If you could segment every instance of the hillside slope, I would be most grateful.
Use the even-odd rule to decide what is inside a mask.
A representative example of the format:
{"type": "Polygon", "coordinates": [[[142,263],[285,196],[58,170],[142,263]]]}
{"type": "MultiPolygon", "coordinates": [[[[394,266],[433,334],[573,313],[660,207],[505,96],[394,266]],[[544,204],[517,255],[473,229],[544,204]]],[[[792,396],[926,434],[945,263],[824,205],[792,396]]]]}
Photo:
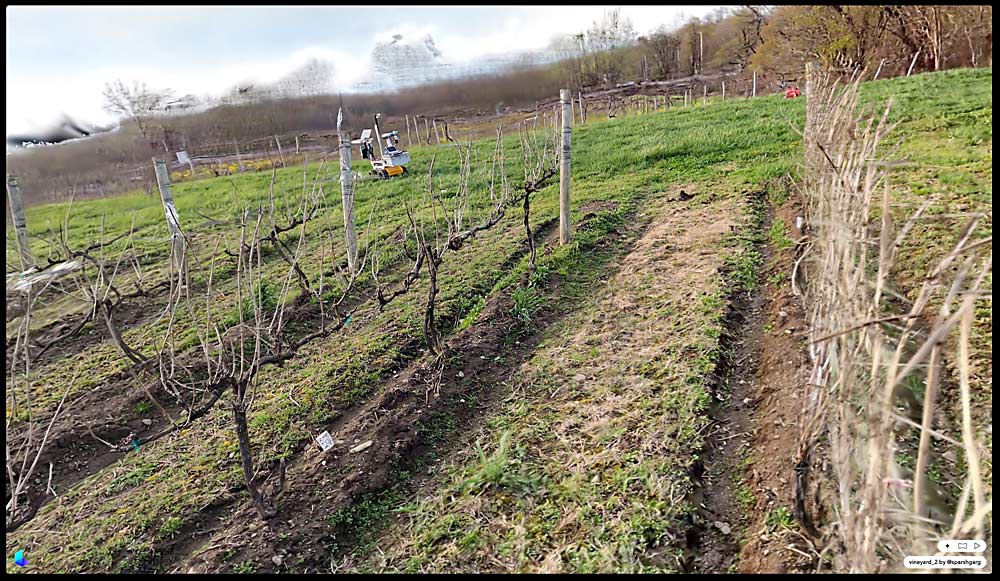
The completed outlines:
{"type": "MultiPolygon", "coordinates": [[[[67,414],[53,425],[56,499],[45,496],[41,480],[37,515],[7,536],[7,553],[24,549],[33,571],[174,571],[297,572],[339,569],[431,571],[675,571],[735,566],[732,562],[701,563],[689,550],[691,532],[734,553],[746,539],[745,520],[756,501],[738,474],[727,476],[725,501],[737,510],[716,524],[697,506],[696,483],[720,468],[699,461],[718,426],[716,411],[729,392],[725,382],[733,309],[741,297],[767,292],[761,274],[769,249],[779,244],[767,205],[782,206],[789,193],[781,178],[798,171],[803,101],[769,97],[704,105],[592,123],[574,129],[572,166],[574,242],[561,248],[552,241],[558,214],[558,187],[552,183],[532,196],[531,224],[539,243],[538,269],[529,277],[521,216],[517,211],[446,259],[440,272],[439,320],[451,349],[438,393],[426,390],[428,361],[421,329],[426,280],[386,308],[360,301],[347,327],[306,346],[288,363],[261,371],[251,417],[251,438],[261,473],[287,462],[287,488],[278,498],[278,516],[265,525],[255,515],[242,481],[227,395],[208,415],[165,438],[124,453],[110,452],[93,438],[116,441],[130,432],[144,438],[169,424],[130,375],[129,366],[99,326],[34,363],[32,382],[39,414],[52,413],[67,388],[67,414]],[[311,440],[326,428],[342,443],[324,456],[311,440]],[[347,450],[368,439],[374,444],[358,454],[347,450]]],[[[901,170],[900,202],[933,194],[946,213],[986,212],[991,230],[991,69],[954,71],[869,83],[864,94],[877,102],[894,94],[900,134],[910,138],[902,152],[918,164],[901,170]]],[[[77,247],[136,228],[135,255],[149,285],[166,277],[169,247],[159,200],[133,195],[73,205],[67,237],[77,247]]],[[[409,177],[385,182],[363,182],[356,191],[358,224],[377,208],[373,236],[389,241],[406,222],[404,201],[426,189],[427,168],[434,155],[436,188],[458,188],[459,160],[451,147],[414,148],[409,177]]],[[[265,172],[175,185],[177,209],[199,241],[234,233],[232,219],[243,205],[267,204],[272,174],[265,172]]],[[[336,165],[312,163],[273,175],[279,214],[294,211],[303,187],[323,186],[325,235],[308,238],[303,266],[310,276],[320,272],[330,248],[342,254],[336,165]]],[[[123,316],[126,340],[140,351],[155,353],[167,327],[155,295],[123,316]]],[[[976,397],[991,410],[991,312],[976,323],[976,397]]],[[[28,208],[28,223],[38,257],[50,251],[42,237],[65,220],[66,204],[28,208]]],[[[52,333],[52,323],[83,307],[65,296],[33,313],[37,333],[52,333]]],[[[921,247],[950,244],[947,223],[918,232],[921,247]]],[[[746,434],[733,433],[740,466],[755,453],[746,434]]],[[[226,315],[239,307],[236,296],[223,296],[207,309],[226,315]]],[[[264,268],[275,281],[285,273],[279,262],[264,268]]],[[[25,420],[7,408],[14,435],[25,420]]],[[[493,143],[477,143],[479,159],[488,159],[493,143]]],[[[181,336],[179,348],[196,349],[196,338],[181,336]]],[[[922,253],[914,250],[912,272],[920,272],[922,253]]],[[[402,250],[390,249],[385,262],[401,259],[402,250]]],[[[475,174],[472,187],[485,188],[484,175],[475,174]]],[[[776,510],[775,524],[795,527],[776,510]]],[[[179,313],[177,323],[202,315],[179,313]]],[[[488,200],[472,210],[484,216],[488,200]]]]}

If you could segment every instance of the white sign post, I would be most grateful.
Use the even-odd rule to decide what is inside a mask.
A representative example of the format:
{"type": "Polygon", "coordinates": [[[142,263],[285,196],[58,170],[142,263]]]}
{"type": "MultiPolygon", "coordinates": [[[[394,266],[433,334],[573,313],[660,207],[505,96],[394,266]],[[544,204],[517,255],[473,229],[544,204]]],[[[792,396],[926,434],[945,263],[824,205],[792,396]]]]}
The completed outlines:
{"type": "Polygon", "coordinates": [[[176,155],[179,163],[184,163],[188,164],[193,175],[194,172],[194,168],[192,163],[186,151],[178,151],[176,155]]]}

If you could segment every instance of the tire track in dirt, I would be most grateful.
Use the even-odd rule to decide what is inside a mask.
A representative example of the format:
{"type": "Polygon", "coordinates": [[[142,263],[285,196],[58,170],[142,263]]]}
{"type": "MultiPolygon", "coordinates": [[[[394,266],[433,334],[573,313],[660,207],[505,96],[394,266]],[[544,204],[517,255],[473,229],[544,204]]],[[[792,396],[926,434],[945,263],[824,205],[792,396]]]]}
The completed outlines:
{"type": "MultiPolygon", "coordinates": [[[[795,218],[802,215],[801,202],[796,196],[779,208],[769,206],[760,191],[756,202],[761,220],[755,227],[759,232],[772,231],[770,243],[761,238],[756,247],[762,252],[760,281],[752,292],[739,291],[732,297],[723,337],[723,355],[717,369],[715,401],[710,411],[714,424],[706,443],[703,461],[697,471],[699,488],[693,499],[700,509],[692,517],[692,528],[688,531],[689,551],[688,570],[699,573],[780,573],[812,571],[816,554],[811,542],[792,521],[809,517],[796,508],[795,488],[800,484],[799,460],[808,363],[802,338],[806,323],[802,305],[792,293],[789,281],[796,252],[794,242],[802,235],[795,218]],[[784,239],[775,240],[773,232],[783,232],[784,239]],[[770,230],[779,221],[783,227],[770,230]]],[[[765,184],[765,188],[786,188],[788,184],[776,183],[765,184]]]]}
{"type": "MultiPolygon", "coordinates": [[[[792,293],[790,280],[796,260],[802,251],[793,243],[784,248],[773,248],[763,272],[768,281],[764,287],[765,301],[760,363],[754,387],[755,412],[752,434],[753,461],[744,474],[745,487],[755,493],[746,528],[747,542],[740,554],[737,568],[740,573],[787,573],[814,572],[819,558],[809,528],[826,517],[816,507],[833,505],[832,501],[818,502],[819,495],[831,493],[817,466],[812,474],[806,474],[810,458],[802,456],[808,450],[802,443],[808,393],[806,388],[810,369],[803,336],[807,326],[806,315],[801,300],[792,293]]],[[[803,216],[802,200],[797,193],[775,210],[774,221],[784,223],[789,241],[801,240],[802,234],[796,218],[803,216]]]]}
{"type": "MultiPolygon", "coordinates": [[[[720,357],[713,374],[713,400],[708,412],[712,421],[701,458],[693,469],[696,487],[691,500],[696,509],[690,517],[691,525],[686,534],[688,544],[685,570],[696,573],[720,573],[731,572],[739,555],[743,513],[740,497],[743,471],[743,459],[751,445],[752,418],[755,412],[755,379],[760,360],[765,298],[759,283],[751,291],[740,287],[730,291],[729,303],[720,340],[720,357]]],[[[742,228],[749,230],[745,235],[756,242],[743,252],[764,251],[764,260],[768,253],[759,241],[759,234],[769,225],[772,215],[765,209],[764,192],[756,191],[750,194],[750,223],[742,228]]]]}

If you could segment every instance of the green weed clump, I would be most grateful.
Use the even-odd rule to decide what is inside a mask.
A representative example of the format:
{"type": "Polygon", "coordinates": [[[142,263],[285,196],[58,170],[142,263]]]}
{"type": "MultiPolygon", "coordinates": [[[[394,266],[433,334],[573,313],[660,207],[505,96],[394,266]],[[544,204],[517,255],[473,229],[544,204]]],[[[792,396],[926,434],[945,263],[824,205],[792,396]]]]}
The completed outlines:
{"type": "Polygon", "coordinates": [[[526,324],[530,324],[534,314],[544,305],[544,298],[536,290],[529,288],[518,288],[512,293],[512,297],[514,304],[512,308],[512,315],[518,320],[526,324]]]}
{"type": "Polygon", "coordinates": [[[506,488],[516,490],[527,488],[534,484],[536,479],[529,475],[523,474],[518,470],[520,464],[511,447],[511,431],[505,431],[500,437],[497,449],[488,457],[478,441],[475,446],[479,461],[474,471],[464,482],[462,487],[468,492],[473,494],[485,491],[490,488],[506,488]]]}
{"type": "Polygon", "coordinates": [[[248,323],[254,320],[256,307],[260,306],[262,314],[272,311],[278,306],[278,285],[270,279],[265,278],[260,280],[255,286],[253,294],[244,298],[239,307],[228,315],[224,322],[227,328],[235,326],[241,322],[248,323]]]}
{"type": "Polygon", "coordinates": [[[788,236],[788,231],[786,226],[782,220],[779,219],[774,221],[769,231],[769,238],[775,249],[782,250],[791,247],[794,243],[788,236]]]}

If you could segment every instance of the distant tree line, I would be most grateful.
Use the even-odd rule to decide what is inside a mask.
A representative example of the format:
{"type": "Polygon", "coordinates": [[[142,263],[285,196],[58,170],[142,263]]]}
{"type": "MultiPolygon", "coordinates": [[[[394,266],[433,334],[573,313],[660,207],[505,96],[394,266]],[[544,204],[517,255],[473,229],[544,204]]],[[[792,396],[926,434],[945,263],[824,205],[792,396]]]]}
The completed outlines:
{"type": "MultiPolygon", "coordinates": [[[[762,6],[748,5],[719,10],[703,18],[691,18],[671,29],[665,25],[640,37],[633,23],[618,10],[608,11],[587,30],[554,39],[550,48],[561,56],[557,63],[541,66],[522,65],[500,74],[438,82],[388,93],[343,96],[347,129],[357,131],[366,126],[372,113],[381,112],[388,120],[409,115],[449,117],[494,114],[508,107],[524,108],[554,97],[562,87],[582,91],[611,87],[626,81],[654,81],[724,72],[745,78],[756,71],[765,92],[801,78],[805,61],[814,60],[845,73],[862,67],[883,77],[948,68],[992,65],[992,6],[762,6]]],[[[122,118],[120,130],[52,147],[40,147],[8,156],[8,170],[20,173],[26,204],[65,198],[73,187],[85,184],[93,191],[107,193],[140,183],[133,177],[123,184],[114,181],[109,175],[148,167],[151,156],[235,142],[245,143],[276,135],[331,131],[340,97],[319,90],[333,73],[323,63],[311,62],[272,85],[235,87],[209,108],[203,103],[200,112],[182,113],[199,102],[191,95],[175,100],[171,91],[115,81],[106,85],[106,107],[122,118]]]]}
{"type": "Polygon", "coordinates": [[[723,71],[738,72],[752,71],[779,78],[799,77],[806,61],[813,60],[829,68],[848,73],[856,69],[881,70],[880,76],[904,75],[913,63],[913,73],[960,67],[992,66],[992,6],[923,6],[907,5],[881,6],[811,5],[774,7],[747,5],[733,9],[723,8],[704,18],[692,18],[672,30],[665,25],[650,34],[637,36],[632,23],[617,10],[609,11],[588,30],[558,39],[553,45],[564,54],[560,64],[566,78],[577,89],[604,87],[627,80],[654,81],[723,71]]]}

